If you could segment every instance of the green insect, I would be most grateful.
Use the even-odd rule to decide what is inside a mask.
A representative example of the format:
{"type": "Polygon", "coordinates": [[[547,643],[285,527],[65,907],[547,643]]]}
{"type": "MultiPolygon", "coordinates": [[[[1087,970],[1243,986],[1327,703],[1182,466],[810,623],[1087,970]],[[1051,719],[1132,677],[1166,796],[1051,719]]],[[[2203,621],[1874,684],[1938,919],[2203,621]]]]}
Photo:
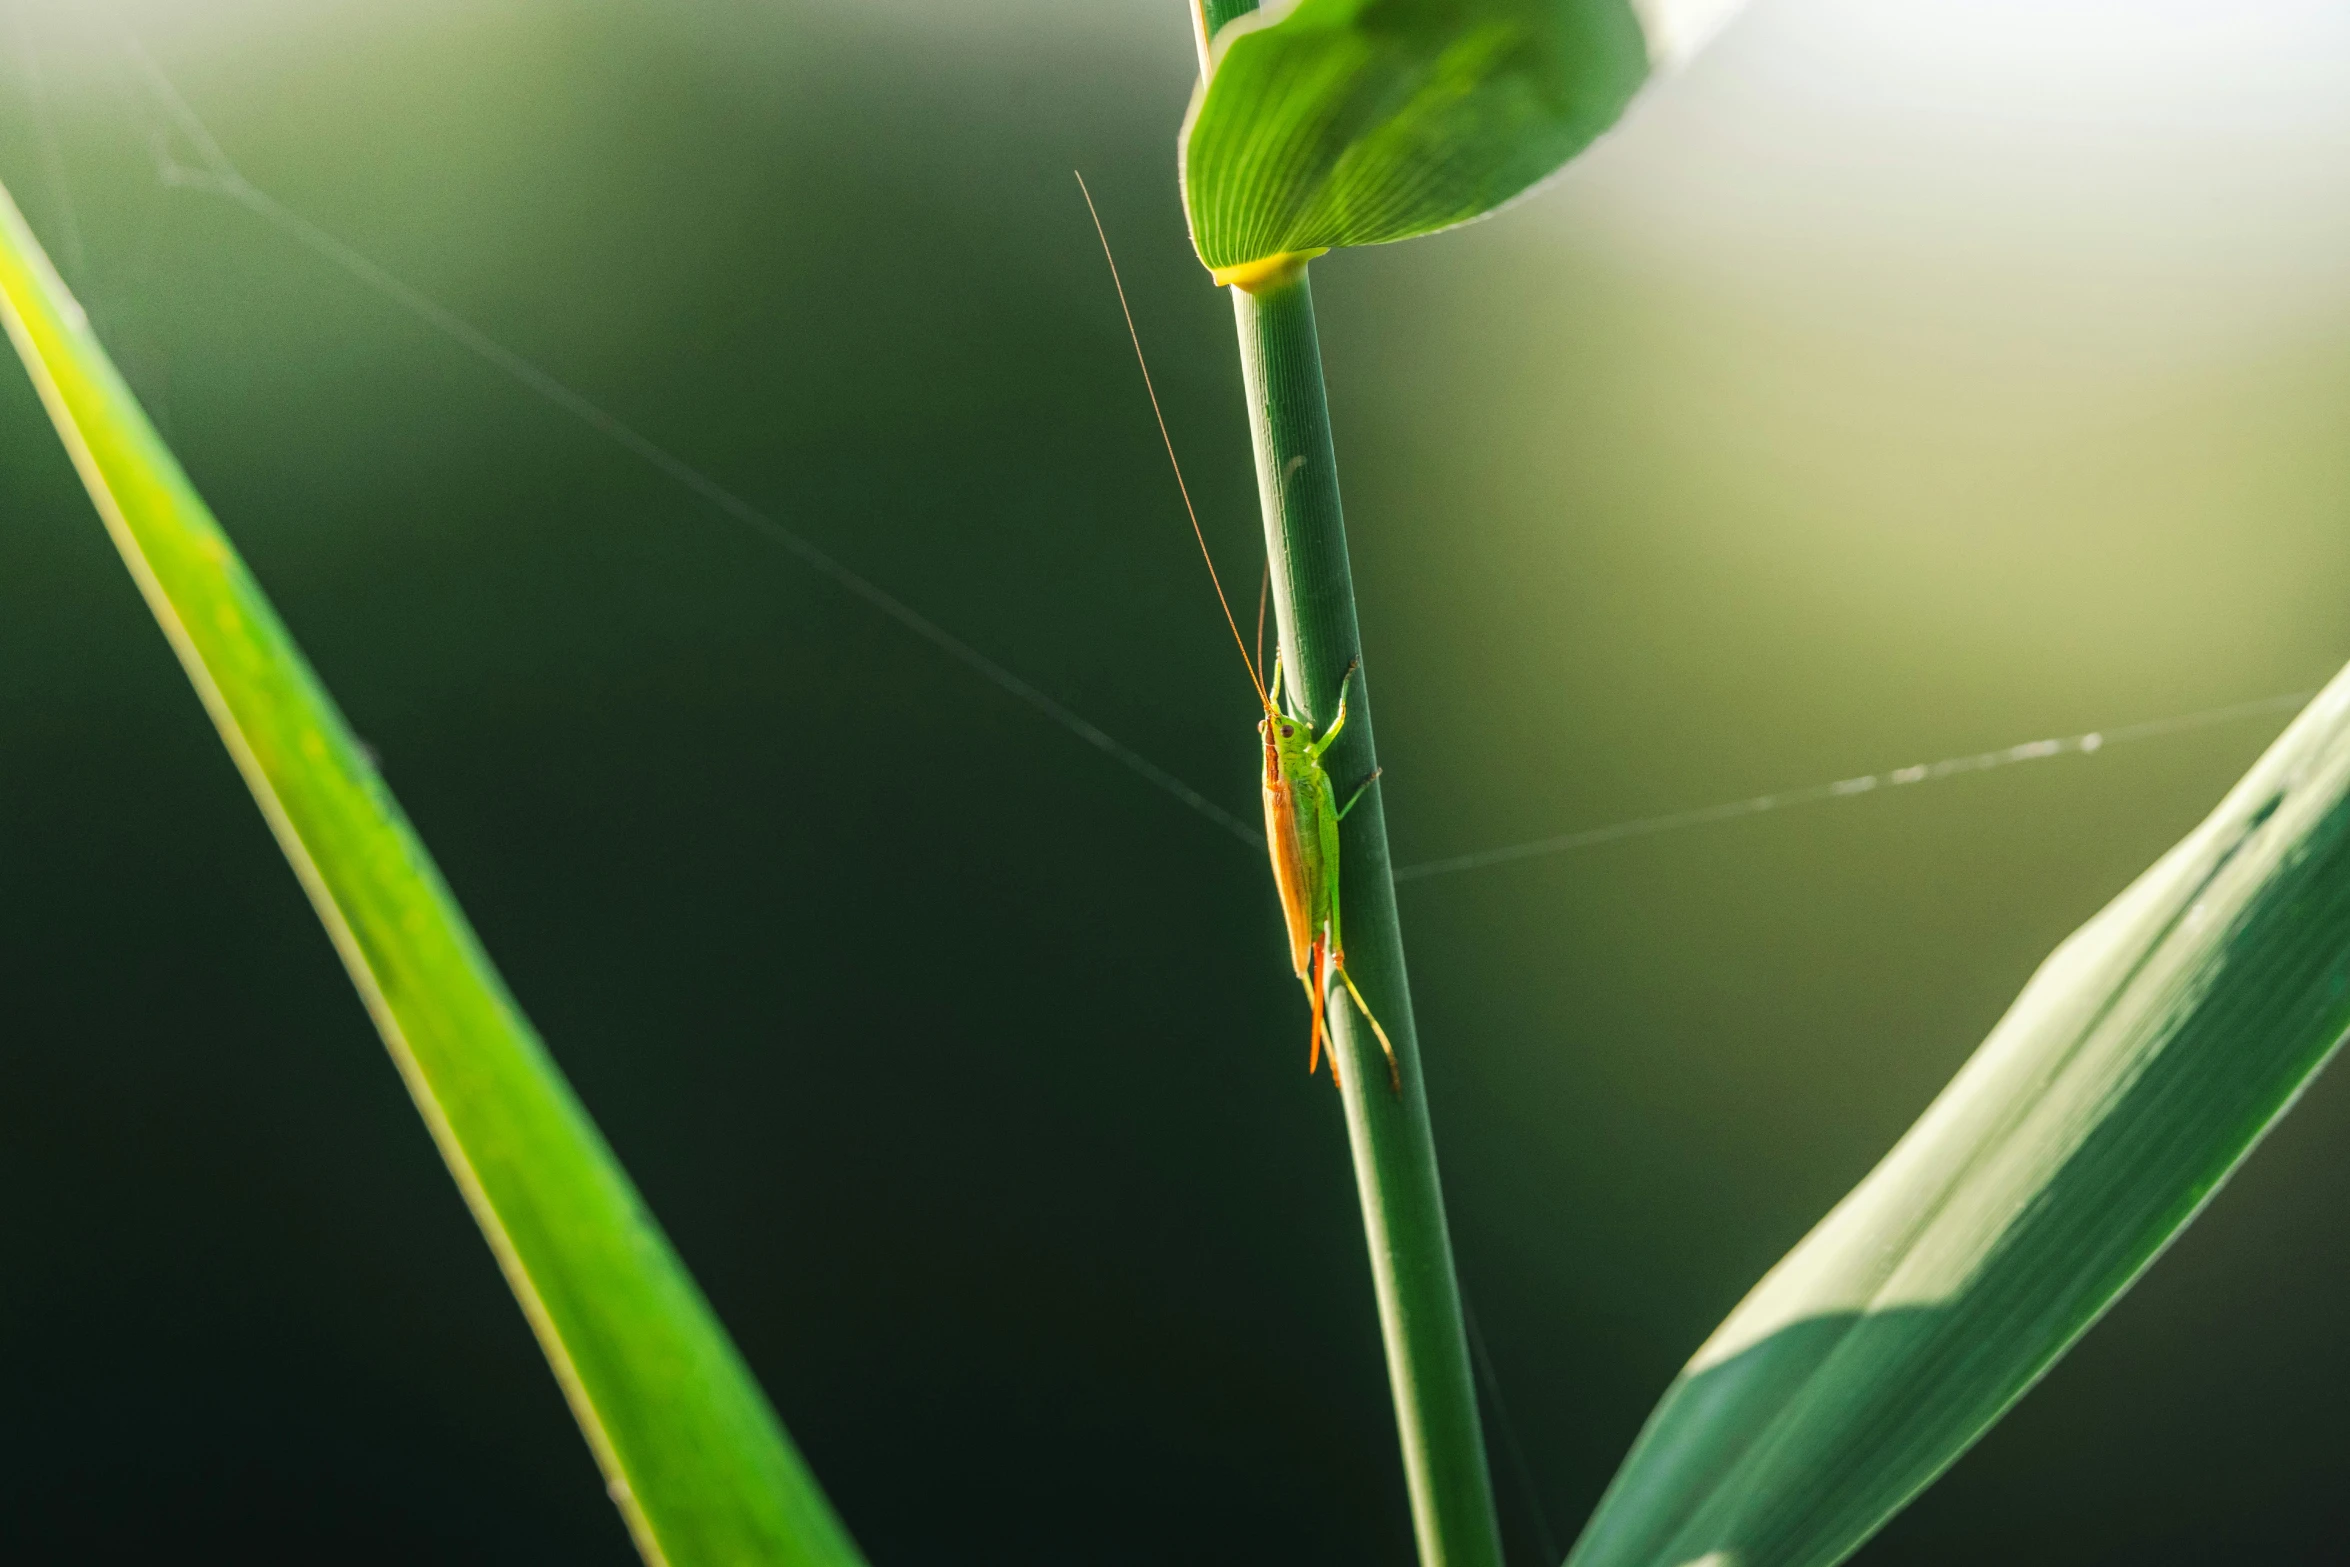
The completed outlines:
{"type": "MultiPolygon", "coordinates": [[[[1380,775],[1374,770],[1340,806],[1322,758],[1346,725],[1346,689],[1358,670],[1358,658],[1341,679],[1338,707],[1328,728],[1317,737],[1309,720],[1281,711],[1282,666],[1276,656],[1270,689],[1258,688],[1266,716],[1259,723],[1264,755],[1262,788],[1268,850],[1288,932],[1294,972],[1306,989],[1312,1016],[1309,1074],[1328,1042],[1326,1004],[1331,976],[1336,976],[1372,1028],[1387,1058],[1392,1089],[1400,1093],[1400,1076],[1392,1044],[1346,969],[1341,923],[1339,825],[1380,775]]],[[[1338,1070],[1334,1046],[1330,1063],[1335,1084],[1338,1070]]]]}
{"type": "Polygon", "coordinates": [[[1341,919],[1339,824],[1380,776],[1375,770],[1340,804],[1322,759],[1346,723],[1346,692],[1359,670],[1359,658],[1350,664],[1341,679],[1337,707],[1329,727],[1317,734],[1310,715],[1286,712],[1282,700],[1283,671],[1277,654],[1268,686],[1239,631],[1185,484],[1106,236],[1087,190],[1084,196],[1102,243],[1162,438],[1219,601],[1261,705],[1262,785],[1267,846],[1288,934],[1293,970],[1306,991],[1311,1015],[1309,1075],[1327,1047],[1334,1085],[1340,1071],[1326,1013],[1332,979],[1339,981],[1371,1027],[1386,1057],[1392,1090],[1400,1094],[1400,1073],[1392,1043],[1346,968],[1341,919]]]}

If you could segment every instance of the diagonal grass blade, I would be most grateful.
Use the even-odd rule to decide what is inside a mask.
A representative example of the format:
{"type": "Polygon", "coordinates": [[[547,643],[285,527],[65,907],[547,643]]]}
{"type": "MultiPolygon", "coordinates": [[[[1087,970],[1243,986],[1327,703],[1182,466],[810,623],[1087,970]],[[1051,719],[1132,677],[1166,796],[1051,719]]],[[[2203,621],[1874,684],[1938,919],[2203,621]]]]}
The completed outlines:
{"type": "Polygon", "coordinates": [[[706,1302],[495,972],[410,826],[223,533],[139,408],[5,190],[0,190],[0,316],[115,542],[314,905],[543,1348],[644,1557],[674,1567],[760,1562],[854,1567],[861,1559],[706,1302]]]}
{"type": "Polygon", "coordinates": [[[2336,1049],[2350,1023],[2350,670],[2343,671],[2304,711],[2202,825],[2055,951],[1966,1066],[1873,1172],[1756,1286],[1668,1389],[1569,1560],[1574,1567],[1824,1567],[1842,1560],[1979,1438],[2140,1275],[2198,1212],[2336,1049]]]}

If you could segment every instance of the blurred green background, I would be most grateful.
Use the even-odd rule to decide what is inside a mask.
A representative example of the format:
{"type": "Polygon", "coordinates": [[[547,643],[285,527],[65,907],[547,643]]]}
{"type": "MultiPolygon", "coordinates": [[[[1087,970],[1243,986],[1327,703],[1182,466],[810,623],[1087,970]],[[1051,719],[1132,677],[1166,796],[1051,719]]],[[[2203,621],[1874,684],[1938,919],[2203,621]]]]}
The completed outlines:
{"type": "MultiPolygon", "coordinates": [[[[194,162],[108,17],[119,17],[256,183],[1228,806],[1254,811],[1249,702],[1182,520],[1070,169],[1094,182],[1214,541],[1244,582],[1258,535],[1229,314],[1185,246],[1171,148],[1195,64],[1177,0],[218,0],[30,1],[0,15],[0,172],[385,770],[519,994],[681,1247],[874,1561],[1407,1563],[1409,1528],[1336,1098],[1303,1071],[1306,1027],[1261,861],[1226,836],[226,199],[161,183],[157,155],[194,162]]],[[[1550,190],[1465,233],[1319,264],[1315,276],[1399,857],[1409,861],[2316,686],[2350,651],[2350,21],[2316,0],[1765,0],[1550,190]]],[[[540,1357],[291,878],[12,367],[0,379],[0,1040],[2,1546],[11,1558],[627,1562],[631,1552],[540,1357]]],[[[2046,950],[2201,816],[2279,726],[2280,713],[2121,748],[1411,884],[1403,905],[1459,1259],[1533,1484],[1494,1453],[1514,1561],[1571,1536],[1668,1377],[1753,1280],[1871,1165],[1967,1054],[2046,950]]],[[[2350,1079],[2324,1080],[2199,1225],[2034,1396],[1862,1557],[1900,1563],[2334,1561],[2347,1551],[2350,1079]]]]}

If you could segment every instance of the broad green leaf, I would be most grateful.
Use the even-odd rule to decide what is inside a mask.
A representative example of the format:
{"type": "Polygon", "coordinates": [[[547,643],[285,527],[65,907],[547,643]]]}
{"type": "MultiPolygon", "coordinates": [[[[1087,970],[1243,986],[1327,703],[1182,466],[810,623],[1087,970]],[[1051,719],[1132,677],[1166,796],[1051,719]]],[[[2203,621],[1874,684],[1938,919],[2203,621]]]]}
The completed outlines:
{"type": "Polygon", "coordinates": [[[2199,1210],[2334,1051],[2350,1023],[2350,669],[2301,715],[2206,821],[2050,956],[1976,1054],[1870,1176],[1756,1286],[1668,1389],[1570,1559],[1572,1567],[1820,1567],[1841,1560],[1973,1443],[2116,1300],[2199,1210]]]}
{"type": "Polygon", "coordinates": [[[1179,158],[1195,249],[1220,282],[1248,283],[1296,259],[1341,246],[1386,243],[1447,228],[1487,214],[1554,172],[1616,120],[1650,70],[1650,45],[1631,0],[1297,0],[1227,22],[1212,37],[1207,70],[1184,127],[1179,158]]]}
{"type": "Polygon", "coordinates": [[[323,922],[550,1362],[644,1557],[674,1567],[775,1562],[850,1567],[861,1560],[714,1315],[496,974],[425,850],[232,547],[136,403],[4,189],[0,189],[0,315],[108,529],[323,922]]]}

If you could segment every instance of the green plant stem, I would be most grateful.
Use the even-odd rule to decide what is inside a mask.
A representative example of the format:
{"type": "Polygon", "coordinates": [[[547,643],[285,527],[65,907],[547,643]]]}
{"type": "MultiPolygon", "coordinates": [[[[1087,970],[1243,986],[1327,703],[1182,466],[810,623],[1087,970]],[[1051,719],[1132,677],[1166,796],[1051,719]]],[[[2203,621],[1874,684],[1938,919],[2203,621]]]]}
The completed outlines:
{"type": "MultiPolygon", "coordinates": [[[[1378,1041],[1342,997],[1331,1007],[1344,1103],[1422,1567],[1499,1567],[1502,1557],[1419,1059],[1380,791],[1373,787],[1341,824],[1342,922],[1349,967],[1392,1038],[1402,1087],[1393,1091],[1378,1041]]],[[[1295,695],[1319,725],[1332,720],[1345,676],[1361,650],[1310,288],[1302,267],[1291,280],[1259,294],[1233,289],[1283,661],[1295,695]]],[[[1347,725],[1323,760],[1342,796],[1377,768],[1368,669],[1349,688],[1347,725]]]]}
{"type": "MultiPolygon", "coordinates": [[[[1348,964],[1393,1041],[1401,1091],[1391,1091],[1378,1041],[1344,1000],[1331,1007],[1334,1059],[1343,1072],[1341,1091],[1422,1567],[1501,1567],[1502,1551],[1418,1052],[1381,793],[1372,787],[1340,824],[1340,895],[1348,964]]],[[[1317,722],[1329,722],[1361,647],[1310,284],[1302,265],[1288,281],[1259,292],[1232,289],[1257,468],[1281,653],[1294,695],[1317,722]]],[[[1323,761],[1342,794],[1378,768],[1367,667],[1350,688],[1347,726],[1323,761]]],[[[1213,31],[1255,8],[1255,0],[1193,0],[1194,32],[1204,74],[1213,31]]]]}
{"type": "MultiPolygon", "coordinates": [[[[1422,1567],[1502,1567],[1502,1551],[1420,1064],[1380,789],[1371,788],[1340,825],[1341,910],[1348,964],[1393,1041],[1401,1091],[1391,1091],[1378,1041],[1344,1000],[1331,1007],[1334,1059],[1343,1072],[1341,1091],[1422,1567]]],[[[1288,281],[1256,293],[1232,288],[1282,654],[1293,694],[1318,723],[1329,722],[1361,647],[1310,284],[1302,265],[1288,281]]],[[[1323,760],[1342,795],[1378,768],[1367,667],[1350,688],[1347,726],[1323,760]]],[[[1213,31],[1255,8],[1255,0],[1193,0],[1194,32],[1204,74],[1213,31]]]]}

